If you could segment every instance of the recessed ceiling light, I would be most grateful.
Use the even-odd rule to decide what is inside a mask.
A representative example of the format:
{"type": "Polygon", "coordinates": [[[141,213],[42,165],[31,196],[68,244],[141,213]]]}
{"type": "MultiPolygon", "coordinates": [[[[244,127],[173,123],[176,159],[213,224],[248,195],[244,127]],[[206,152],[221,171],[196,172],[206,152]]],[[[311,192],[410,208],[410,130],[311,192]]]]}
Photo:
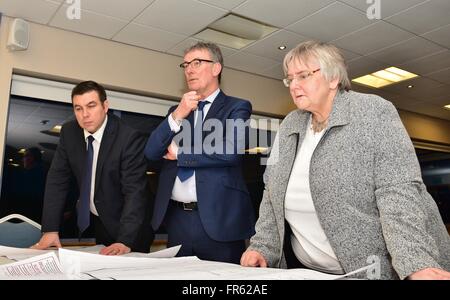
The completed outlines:
{"type": "Polygon", "coordinates": [[[413,85],[408,85],[407,88],[410,89],[414,87],[413,85]]]}
{"type": "Polygon", "coordinates": [[[445,104],[444,109],[450,110],[450,104],[446,105],[445,104]]]}
{"type": "MultiPolygon", "coordinates": [[[[391,67],[363,76],[354,79],[351,81],[357,83],[371,87],[380,88],[385,86],[403,81],[417,77],[419,75],[394,67],[391,67]]],[[[411,84],[411,88],[413,87],[411,84]]]]}
{"type": "Polygon", "coordinates": [[[285,50],[286,48],[286,46],[284,45],[280,46],[277,48],[280,50],[285,50]]]}

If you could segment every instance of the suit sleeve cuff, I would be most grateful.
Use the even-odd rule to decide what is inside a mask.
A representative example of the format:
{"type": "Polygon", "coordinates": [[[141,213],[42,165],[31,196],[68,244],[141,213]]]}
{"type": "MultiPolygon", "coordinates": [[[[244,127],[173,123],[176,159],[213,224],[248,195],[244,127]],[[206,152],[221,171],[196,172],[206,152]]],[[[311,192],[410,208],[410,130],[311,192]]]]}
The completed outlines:
{"type": "Polygon", "coordinates": [[[177,133],[180,131],[181,127],[181,121],[179,125],[176,120],[173,118],[172,114],[169,114],[168,118],[168,122],[171,130],[172,132],[177,133]]]}

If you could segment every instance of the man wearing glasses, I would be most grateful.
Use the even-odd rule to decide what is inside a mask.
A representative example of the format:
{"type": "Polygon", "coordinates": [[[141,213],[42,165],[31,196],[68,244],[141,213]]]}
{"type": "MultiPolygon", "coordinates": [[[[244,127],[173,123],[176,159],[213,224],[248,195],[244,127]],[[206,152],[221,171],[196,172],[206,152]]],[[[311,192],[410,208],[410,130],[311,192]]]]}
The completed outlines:
{"type": "Polygon", "coordinates": [[[152,161],[162,161],[158,189],[156,197],[152,225],[156,231],[162,223],[168,234],[168,246],[182,245],[178,256],[196,256],[201,259],[226,262],[239,263],[240,257],[245,249],[245,240],[254,234],[254,218],[252,204],[243,177],[241,169],[242,154],[245,147],[248,127],[240,128],[227,126],[228,121],[247,121],[251,114],[252,108],[249,101],[225,95],[219,87],[223,62],[221,51],[216,44],[200,42],[185,50],[184,61],[180,66],[184,70],[188,91],[183,95],[179,105],[171,108],[167,117],[151,135],[145,148],[145,156],[152,161]],[[207,149],[208,132],[216,138],[212,144],[213,151],[207,149]],[[205,124],[214,124],[214,126],[205,126],[205,124]]]}

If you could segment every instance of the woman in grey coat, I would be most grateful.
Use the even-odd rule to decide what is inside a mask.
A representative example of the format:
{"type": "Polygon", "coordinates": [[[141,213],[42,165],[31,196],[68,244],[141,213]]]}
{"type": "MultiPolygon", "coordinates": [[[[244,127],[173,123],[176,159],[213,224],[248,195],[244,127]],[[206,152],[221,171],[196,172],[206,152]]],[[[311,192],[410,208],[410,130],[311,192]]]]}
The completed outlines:
{"type": "Polygon", "coordinates": [[[251,239],[249,247],[241,259],[241,265],[248,266],[286,268],[286,263],[283,245],[288,244],[298,262],[309,268],[329,273],[344,274],[375,262],[379,263],[380,279],[450,279],[450,240],[435,203],[423,183],[417,158],[412,144],[394,106],[389,102],[377,96],[350,92],[350,83],[343,58],[338,49],[332,45],[309,41],[297,46],[286,55],[283,65],[286,76],[284,80],[298,109],[290,113],[281,124],[264,177],[265,189],[255,234],[251,239]]]}

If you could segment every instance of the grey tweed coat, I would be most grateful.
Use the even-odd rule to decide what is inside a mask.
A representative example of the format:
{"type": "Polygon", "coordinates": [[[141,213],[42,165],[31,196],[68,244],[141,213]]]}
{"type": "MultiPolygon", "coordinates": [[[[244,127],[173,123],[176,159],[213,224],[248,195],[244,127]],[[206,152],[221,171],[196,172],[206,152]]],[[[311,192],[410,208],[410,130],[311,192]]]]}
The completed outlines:
{"type": "MultiPolygon", "coordinates": [[[[450,270],[450,240],[435,203],[422,181],[420,167],[412,144],[394,106],[389,102],[377,96],[352,92],[339,92],[335,97],[328,128],[312,156],[310,168],[310,187],[314,204],[321,225],[343,269],[348,272],[369,264],[371,255],[375,255],[380,261],[381,279],[402,279],[414,272],[427,267],[433,267],[450,270]]],[[[265,189],[255,234],[251,239],[249,249],[258,251],[264,256],[270,267],[286,268],[283,250],[285,218],[284,205],[287,186],[297,151],[303,141],[310,113],[296,110],[288,115],[282,123],[273,146],[268,166],[264,175],[265,189]]]]}

